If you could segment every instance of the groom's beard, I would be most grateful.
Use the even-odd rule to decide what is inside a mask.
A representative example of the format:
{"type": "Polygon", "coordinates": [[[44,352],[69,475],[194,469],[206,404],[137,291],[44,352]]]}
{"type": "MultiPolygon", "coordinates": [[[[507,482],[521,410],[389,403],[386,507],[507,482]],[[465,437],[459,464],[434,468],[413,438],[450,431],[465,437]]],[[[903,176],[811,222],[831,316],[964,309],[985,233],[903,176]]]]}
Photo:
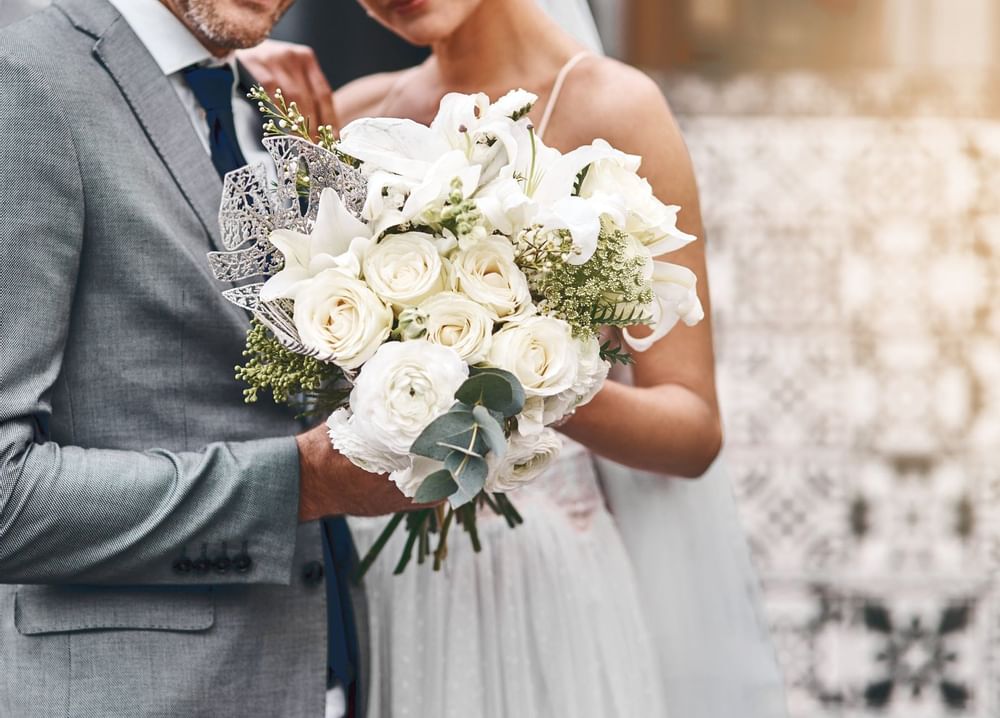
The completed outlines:
{"type": "Polygon", "coordinates": [[[295,0],[160,0],[178,16],[201,41],[212,49],[219,49],[227,51],[252,47],[266,39],[275,25],[295,0]]]}

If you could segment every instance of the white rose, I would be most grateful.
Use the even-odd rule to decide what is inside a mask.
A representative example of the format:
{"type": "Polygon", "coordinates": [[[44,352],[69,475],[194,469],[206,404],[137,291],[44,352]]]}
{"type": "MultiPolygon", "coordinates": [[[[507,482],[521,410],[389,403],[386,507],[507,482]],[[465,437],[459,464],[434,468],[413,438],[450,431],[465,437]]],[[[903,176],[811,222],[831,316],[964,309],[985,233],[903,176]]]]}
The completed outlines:
{"type": "Polygon", "coordinates": [[[327,269],[305,283],[298,291],[294,306],[293,320],[303,345],[315,351],[321,360],[333,362],[345,369],[354,369],[368,360],[389,336],[393,320],[392,310],[362,281],[348,276],[335,269],[327,269]]]}
{"type": "Polygon", "coordinates": [[[445,289],[445,271],[440,255],[430,236],[418,231],[388,236],[368,250],[363,261],[364,280],[378,295],[398,308],[416,305],[429,296],[445,289]]]}
{"type": "Polygon", "coordinates": [[[467,296],[474,301],[490,308],[501,321],[509,320],[530,313],[533,309],[527,279],[515,263],[513,246],[504,238],[480,240],[460,249],[452,258],[452,286],[454,290],[467,296]]]}
{"type": "Polygon", "coordinates": [[[539,433],[527,436],[516,432],[512,434],[507,452],[493,473],[488,477],[485,489],[491,493],[508,493],[534,480],[550,466],[562,450],[562,441],[558,434],[549,428],[539,433]]]}
{"type": "Polygon", "coordinates": [[[487,308],[463,295],[455,292],[442,292],[431,297],[420,304],[419,309],[423,319],[424,338],[432,343],[452,348],[465,362],[471,365],[484,361],[492,344],[492,335],[495,318],[487,308]]]}
{"type": "Polygon", "coordinates": [[[613,159],[600,160],[591,165],[581,188],[580,196],[587,199],[603,200],[605,204],[619,204],[624,211],[624,231],[638,239],[656,255],[676,250],[697,239],[679,229],[676,224],[679,207],[666,205],[656,198],[649,182],[636,174],[637,158],[622,155],[613,159]]]}
{"type": "Polygon", "coordinates": [[[367,433],[370,427],[353,415],[350,409],[343,408],[334,412],[327,421],[328,434],[335,449],[357,466],[372,473],[387,473],[404,471],[410,467],[410,456],[389,450],[377,436],[373,437],[367,433]]]}
{"type": "Polygon", "coordinates": [[[535,316],[518,322],[510,323],[494,335],[492,347],[488,359],[490,364],[513,373],[521,383],[527,396],[553,396],[571,388],[576,383],[579,361],[578,342],[573,338],[571,327],[564,321],[550,316],[535,316]]]}
{"type": "Polygon", "coordinates": [[[468,377],[468,368],[455,351],[423,340],[383,344],[360,371],[350,398],[350,405],[356,421],[366,437],[381,444],[386,450],[402,455],[409,455],[411,444],[428,425],[454,405],[456,391],[468,377]]]}

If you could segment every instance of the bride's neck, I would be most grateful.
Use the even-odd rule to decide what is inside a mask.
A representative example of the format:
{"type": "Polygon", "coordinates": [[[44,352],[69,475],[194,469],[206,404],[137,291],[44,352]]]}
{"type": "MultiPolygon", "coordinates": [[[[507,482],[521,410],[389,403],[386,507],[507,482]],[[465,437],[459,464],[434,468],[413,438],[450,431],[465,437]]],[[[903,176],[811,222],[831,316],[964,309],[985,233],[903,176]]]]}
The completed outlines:
{"type": "Polygon", "coordinates": [[[432,58],[443,85],[453,91],[477,91],[490,87],[512,87],[523,84],[525,80],[549,74],[579,49],[579,45],[530,0],[482,0],[479,6],[457,31],[432,46],[432,58]]]}

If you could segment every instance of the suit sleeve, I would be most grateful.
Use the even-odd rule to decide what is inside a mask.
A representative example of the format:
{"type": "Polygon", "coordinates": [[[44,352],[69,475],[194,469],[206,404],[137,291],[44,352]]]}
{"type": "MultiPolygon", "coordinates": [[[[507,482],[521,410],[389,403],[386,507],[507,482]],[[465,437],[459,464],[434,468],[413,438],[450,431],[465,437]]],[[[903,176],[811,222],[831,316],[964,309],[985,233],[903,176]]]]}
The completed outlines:
{"type": "MultiPolygon", "coordinates": [[[[30,64],[0,56],[0,583],[192,584],[207,583],[289,583],[298,522],[299,458],[294,437],[235,443],[215,443],[196,453],[86,449],[44,441],[44,426],[50,413],[49,394],[62,364],[86,222],[86,199],[71,128],[54,94],[30,64]]],[[[94,107],[95,113],[114,109],[94,107]]]]}

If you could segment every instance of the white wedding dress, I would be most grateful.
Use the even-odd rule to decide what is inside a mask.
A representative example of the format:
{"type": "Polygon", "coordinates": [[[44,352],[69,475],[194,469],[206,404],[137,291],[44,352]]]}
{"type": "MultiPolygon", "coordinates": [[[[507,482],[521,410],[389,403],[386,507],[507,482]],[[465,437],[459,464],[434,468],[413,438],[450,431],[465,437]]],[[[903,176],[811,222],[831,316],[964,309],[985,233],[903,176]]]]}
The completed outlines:
{"type": "MultiPolygon", "coordinates": [[[[613,519],[606,508],[590,452],[566,438],[560,458],[541,478],[510,496],[525,520],[514,530],[488,509],[479,517],[482,552],[476,555],[463,532],[452,533],[445,569],[435,574],[428,565],[411,564],[401,576],[391,575],[406,538],[400,530],[366,577],[372,654],[369,682],[369,715],[373,718],[611,718],[657,718],[666,715],[660,670],[641,606],[632,567],[613,519]]],[[[381,519],[351,519],[359,553],[365,553],[386,522],[381,519]]]]}
{"type": "MultiPolygon", "coordinates": [[[[647,474],[593,456],[584,447],[565,438],[563,454],[543,476],[510,496],[526,521],[514,530],[488,510],[480,516],[481,553],[475,553],[463,532],[453,533],[445,568],[439,573],[412,563],[400,577],[392,574],[406,538],[400,530],[366,577],[371,645],[368,718],[785,718],[783,683],[761,612],[757,583],[722,460],[697,482],[647,474]]],[[[585,45],[600,53],[600,40],[586,0],[539,0],[539,4],[585,45]]],[[[386,519],[350,519],[359,554],[364,554],[384,527],[386,519]]],[[[585,55],[577,55],[560,73],[538,132],[543,133],[566,75],[585,55]]]]}

